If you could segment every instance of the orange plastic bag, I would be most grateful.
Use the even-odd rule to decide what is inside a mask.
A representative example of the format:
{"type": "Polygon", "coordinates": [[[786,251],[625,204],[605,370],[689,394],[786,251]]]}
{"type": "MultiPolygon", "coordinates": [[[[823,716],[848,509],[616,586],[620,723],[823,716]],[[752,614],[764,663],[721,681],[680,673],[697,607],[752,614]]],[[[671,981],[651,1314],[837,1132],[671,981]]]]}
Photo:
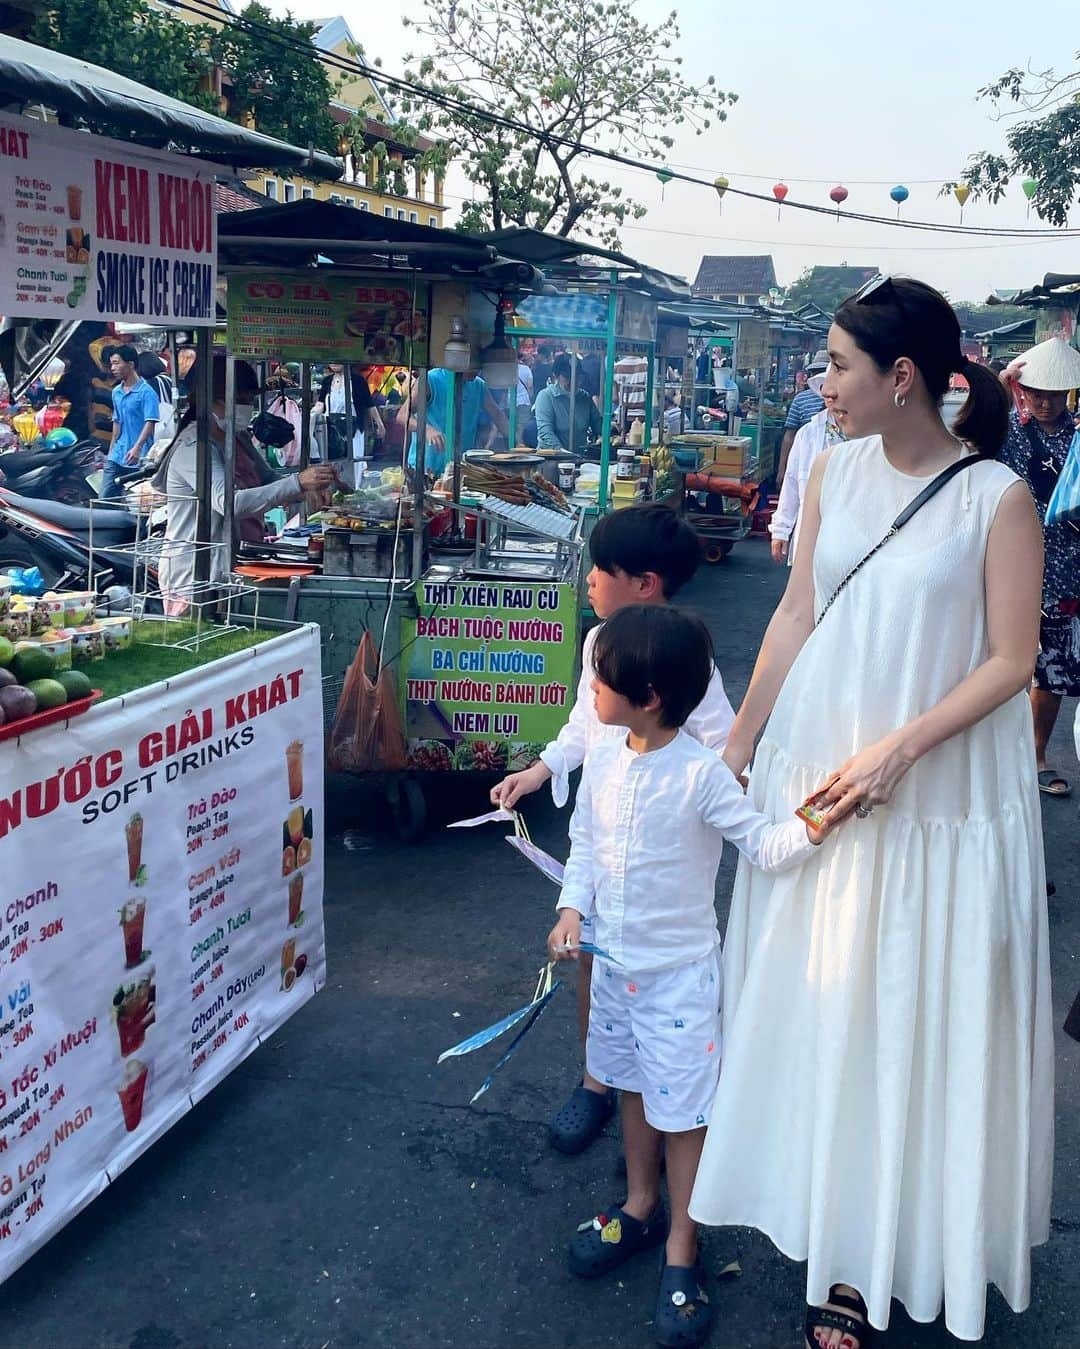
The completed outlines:
{"type": "Polygon", "coordinates": [[[327,749],[327,765],[332,772],[396,772],[406,768],[406,747],[392,670],[384,666],[380,669],[377,650],[371,634],[365,631],[353,661],[346,674],[327,749]]]}

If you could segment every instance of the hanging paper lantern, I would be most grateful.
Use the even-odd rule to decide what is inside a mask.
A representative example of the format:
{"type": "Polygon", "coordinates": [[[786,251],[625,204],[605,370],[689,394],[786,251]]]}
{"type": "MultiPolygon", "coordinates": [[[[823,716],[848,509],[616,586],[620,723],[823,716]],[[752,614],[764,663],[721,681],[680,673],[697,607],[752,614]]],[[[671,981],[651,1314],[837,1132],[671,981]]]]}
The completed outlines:
{"type": "Polygon", "coordinates": [[[1030,217],[1031,202],[1038,190],[1039,186],[1039,181],[1032,178],[1027,178],[1022,181],[1022,189],[1028,201],[1027,212],[1027,216],[1030,217]]]}
{"type": "Polygon", "coordinates": [[[836,204],[837,210],[837,218],[839,221],[840,213],[840,205],[850,196],[847,188],[838,184],[831,189],[829,193],[830,199],[836,204]]]}
{"type": "Polygon", "coordinates": [[[670,169],[664,167],[656,171],[655,176],[660,181],[662,190],[661,195],[664,200],[664,190],[667,183],[673,179],[675,175],[670,169]]]}
{"type": "Polygon", "coordinates": [[[963,183],[959,183],[954,186],[953,193],[960,206],[960,223],[963,224],[963,213],[964,207],[970,195],[970,187],[963,183]]]}
{"type": "Polygon", "coordinates": [[[909,189],[902,184],[898,184],[891,189],[890,196],[897,206],[897,218],[900,218],[900,209],[902,205],[908,198],[910,194],[909,189]]]}
{"type": "Polygon", "coordinates": [[[780,210],[789,190],[788,186],[781,181],[775,184],[771,190],[778,204],[778,219],[780,219],[780,210]]]}
{"type": "Polygon", "coordinates": [[[720,200],[720,214],[722,214],[722,209],[723,199],[729,185],[729,181],[727,177],[723,175],[719,175],[714,180],[714,187],[720,200]]]}

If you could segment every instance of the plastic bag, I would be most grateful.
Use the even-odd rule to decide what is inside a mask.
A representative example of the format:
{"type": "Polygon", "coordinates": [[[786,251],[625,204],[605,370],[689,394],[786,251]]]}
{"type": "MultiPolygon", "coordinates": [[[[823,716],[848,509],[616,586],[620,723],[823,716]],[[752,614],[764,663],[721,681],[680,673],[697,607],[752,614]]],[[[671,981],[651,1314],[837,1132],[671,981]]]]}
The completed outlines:
{"type": "Polygon", "coordinates": [[[1047,507],[1045,521],[1047,525],[1080,520],[1080,432],[1076,432],[1073,438],[1060,475],[1047,507]]]}
{"type": "Polygon", "coordinates": [[[346,674],[327,748],[327,766],[333,772],[395,772],[406,767],[406,747],[392,669],[384,665],[379,671],[377,650],[371,633],[364,631],[354,659],[346,674]]]}

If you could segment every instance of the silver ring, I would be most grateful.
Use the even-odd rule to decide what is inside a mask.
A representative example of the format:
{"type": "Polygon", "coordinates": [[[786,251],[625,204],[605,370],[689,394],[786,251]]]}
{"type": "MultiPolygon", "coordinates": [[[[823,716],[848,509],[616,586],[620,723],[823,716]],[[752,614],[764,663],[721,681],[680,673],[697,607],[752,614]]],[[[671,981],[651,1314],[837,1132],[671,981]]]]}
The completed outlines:
{"type": "Polygon", "coordinates": [[[873,814],[873,807],[864,805],[861,801],[855,805],[854,810],[857,817],[861,819],[867,819],[873,814]]]}

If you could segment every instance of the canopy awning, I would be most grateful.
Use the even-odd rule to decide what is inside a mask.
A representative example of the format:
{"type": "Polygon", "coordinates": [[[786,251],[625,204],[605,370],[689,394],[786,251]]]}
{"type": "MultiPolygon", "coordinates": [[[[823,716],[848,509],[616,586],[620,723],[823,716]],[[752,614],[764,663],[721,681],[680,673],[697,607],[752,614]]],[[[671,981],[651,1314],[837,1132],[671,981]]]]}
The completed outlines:
{"type": "Polygon", "coordinates": [[[344,267],[373,266],[381,269],[402,268],[423,273],[477,278],[492,289],[540,290],[544,284],[544,274],[530,263],[502,254],[487,241],[452,231],[397,220],[327,202],[304,200],[218,217],[219,263],[224,267],[244,266],[270,268],[328,265],[344,267]]]}
{"type": "Polygon", "coordinates": [[[581,264],[593,259],[599,265],[613,265],[627,270],[626,282],[629,288],[641,290],[660,300],[690,300],[691,290],[684,279],[647,266],[624,254],[586,242],[554,235],[523,227],[513,227],[483,233],[475,237],[498,249],[504,256],[520,259],[542,268],[558,263],[581,264]]]}
{"type": "Polygon", "coordinates": [[[1068,274],[1046,273],[1042,282],[1028,289],[1009,293],[1011,298],[1005,298],[997,293],[990,295],[985,303],[992,305],[1027,306],[1042,307],[1046,305],[1080,300],[1080,275],[1068,274]]]}
{"type": "Polygon", "coordinates": [[[336,180],[342,176],[343,165],[331,155],[294,146],[200,110],[104,68],[27,42],[7,37],[0,44],[0,106],[23,107],[40,103],[62,115],[99,127],[128,129],[139,142],[161,148],[173,147],[233,167],[292,169],[313,177],[336,180]]]}

